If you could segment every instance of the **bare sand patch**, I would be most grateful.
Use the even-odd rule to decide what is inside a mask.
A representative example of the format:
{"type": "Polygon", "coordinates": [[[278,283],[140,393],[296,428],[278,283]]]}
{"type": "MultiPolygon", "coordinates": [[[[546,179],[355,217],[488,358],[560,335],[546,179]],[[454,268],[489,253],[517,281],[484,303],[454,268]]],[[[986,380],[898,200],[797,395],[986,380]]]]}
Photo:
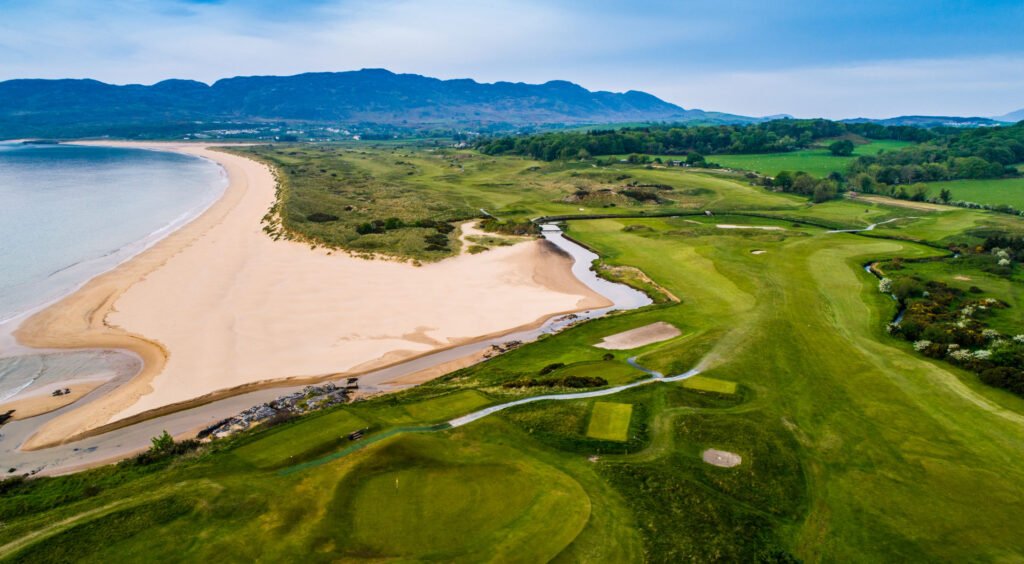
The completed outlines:
{"type": "Polygon", "coordinates": [[[741,456],[735,453],[714,449],[707,449],[702,454],[702,458],[704,462],[715,466],[728,468],[737,466],[741,464],[742,460],[741,456]]]}
{"type": "Polygon", "coordinates": [[[957,275],[953,277],[955,280],[962,281],[972,281],[972,278],[968,276],[962,275],[957,275]]]}
{"type": "Polygon", "coordinates": [[[768,251],[762,250],[753,250],[752,249],[751,254],[756,255],[761,255],[766,253],[768,251]]]}
{"type": "Polygon", "coordinates": [[[779,231],[786,230],[782,227],[778,226],[762,226],[746,225],[724,224],[717,224],[716,227],[723,229],[755,229],[775,231],[779,231]]]}
{"type": "Polygon", "coordinates": [[[601,342],[594,345],[595,347],[610,350],[627,350],[670,339],[678,336],[682,333],[678,328],[666,322],[656,322],[648,325],[604,337],[601,342]]]}
{"type": "Polygon", "coordinates": [[[130,144],[130,146],[176,151],[213,160],[225,167],[230,183],[223,197],[197,219],[128,262],[96,278],[60,302],[28,319],[16,333],[21,342],[34,347],[127,349],[140,355],[145,365],[138,376],[101,397],[46,423],[22,447],[32,449],[63,442],[114,422],[187,404],[196,398],[228,395],[259,387],[330,378],[386,366],[444,348],[539,324],[549,316],[606,306],[609,302],[571,275],[572,259],[551,249],[546,241],[532,240],[477,255],[464,255],[419,267],[394,261],[366,260],[296,242],[274,241],[262,231],[261,219],[275,201],[276,184],[269,168],[250,159],[193,144],[130,144]]]}
{"type": "Polygon", "coordinates": [[[12,399],[0,405],[0,413],[5,413],[13,409],[12,419],[17,420],[26,419],[56,410],[77,401],[107,381],[106,379],[98,379],[94,380],[75,380],[50,384],[43,388],[27,393],[19,394],[12,399]],[[53,390],[69,391],[58,396],[52,395],[53,390]]]}

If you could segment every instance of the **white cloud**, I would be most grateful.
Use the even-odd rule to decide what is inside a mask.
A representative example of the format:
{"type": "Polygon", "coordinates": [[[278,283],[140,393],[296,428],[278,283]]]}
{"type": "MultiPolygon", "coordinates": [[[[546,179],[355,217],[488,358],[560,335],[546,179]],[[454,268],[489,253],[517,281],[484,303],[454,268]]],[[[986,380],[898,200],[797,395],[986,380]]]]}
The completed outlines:
{"type": "Polygon", "coordinates": [[[303,6],[284,2],[239,5],[231,2],[191,4],[110,0],[97,8],[71,0],[51,0],[8,8],[0,22],[0,79],[23,77],[90,77],[117,83],[149,83],[172,77],[211,81],[227,76],[348,70],[374,66],[444,78],[468,77],[489,82],[501,80],[535,82],[562,78],[593,89],[644,90],[683,106],[754,115],[781,113],[824,117],[885,116],[911,113],[996,115],[1024,106],[1024,56],[912,59],[809,66],[780,57],[759,56],[758,46],[774,39],[751,30],[745,18],[715,16],[712,10],[671,11],[669,7],[641,9],[629,6],[499,0],[494,1],[330,0],[303,6]]]}
{"type": "Polygon", "coordinates": [[[984,116],[999,115],[1024,105],[1024,56],[880,61],[820,67],[738,72],[726,72],[677,76],[670,80],[660,80],[652,75],[649,82],[652,92],[688,107],[710,108],[751,115],[787,113],[803,117],[888,117],[900,115],[937,115],[984,116]]]}

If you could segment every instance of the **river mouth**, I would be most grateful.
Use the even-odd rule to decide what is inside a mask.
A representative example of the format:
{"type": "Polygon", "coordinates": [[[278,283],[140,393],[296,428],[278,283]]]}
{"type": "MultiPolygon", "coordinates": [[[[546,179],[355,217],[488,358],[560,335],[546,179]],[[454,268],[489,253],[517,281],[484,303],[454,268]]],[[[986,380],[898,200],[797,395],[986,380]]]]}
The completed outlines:
{"type": "MultiPolygon", "coordinates": [[[[12,421],[0,427],[0,457],[5,463],[0,474],[13,467],[15,473],[61,474],[115,460],[147,448],[152,437],[166,431],[176,436],[193,435],[201,429],[251,407],[302,389],[308,382],[289,384],[283,381],[281,386],[245,391],[192,406],[182,406],[180,410],[125,422],[122,426],[66,444],[32,451],[23,451],[18,448],[35,430],[52,419],[99,397],[101,393],[93,393],[78,402],[30,419],[12,421]]],[[[359,375],[360,390],[366,392],[386,392],[399,390],[412,386],[389,384],[400,377],[439,366],[480,353],[496,345],[500,346],[511,341],[532,342],[544,335],[558,332],[580,322],[605,315],[612,311],[636,309],[654,303],[646,294],[628,286],[603,279],[591,268],[598,255],[566,237],[556,224],[543,224],[541,233],[546,242],[573,259],[572,273],[583,284],[609,301],[611,305],[566,315],[555,315],[534,329],[518,330],[445,349],[359,375]]],[[[319,382],[331,382],[332,378],[320,378],[319,382]]],[[[119,377],[111,380],[118,382],[124,381],[119,377]]],[[[333,381],[343,384],[344,378],[333,381]]]]}

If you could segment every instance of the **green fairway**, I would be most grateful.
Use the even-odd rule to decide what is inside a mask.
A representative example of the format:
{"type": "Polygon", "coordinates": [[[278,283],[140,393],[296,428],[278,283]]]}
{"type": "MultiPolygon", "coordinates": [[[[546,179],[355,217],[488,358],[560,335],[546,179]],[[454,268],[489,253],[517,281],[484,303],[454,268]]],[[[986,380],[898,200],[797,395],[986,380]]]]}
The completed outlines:
{"type": "Polygon", "coordinates": [[[1024,210],[1024,178],[1010,178],[1006,179],[966,180],[928,183],[928,197],[937,198],[943,189],[950,190],[952,201],[963,201],[991,205],[1008,205],[1020,210],[1024,210]]]}
{"type": "Polygon", "coordinates": [[[293,463],[330,450],[348,442],[347,435],[367,426],[367,422],[348,411],[340,410],[315,419],[317,425],[285,426],[264,437],[261,441],[244,446],[236,450],[235,454],[255,466],[263,468],[272,467],[287,463],[293,463]]]}
{"type": "Polygon", "coordinates": [[[848,164],[859,155],[873,155],[884,150],[894,150],[909,145],[909,143],[894,141],[873,141],[868,144],[856,146],[853,156],[847,157],[833,156],[828,149],[820,148],[808,149],[784,153],[737,155],[710,155],[708,160],[730,168],[749,170],[772,176],[784,170],[793,171],[802,171],[817,177],[824,177],[833,172],[845,173],[848,164]]]}
{"type": "Polygon", "coordinates": [[[629,404],[606,402],[596,402],[593,406],[587,430],[587,436],[598,439],[617,441],[627,441],[630,421],[632,414],[633,406],[629,404]]]}
{"type": "Polygon", "coordinates": [[[424,401],[399,405],[394,407],[382,409],[378,414],[392,423],[420,423],[444,421],[488,405],[492,401],[485,396],[473,390],[466,390],[424,401]]]}
{"type": "Polygon", "coordinates": [[[737,389],[737,383],[698,375],[682,381],[682,385],[687,388],[695,390],[712,392],[724,394],[735,394],[737,389]]]}

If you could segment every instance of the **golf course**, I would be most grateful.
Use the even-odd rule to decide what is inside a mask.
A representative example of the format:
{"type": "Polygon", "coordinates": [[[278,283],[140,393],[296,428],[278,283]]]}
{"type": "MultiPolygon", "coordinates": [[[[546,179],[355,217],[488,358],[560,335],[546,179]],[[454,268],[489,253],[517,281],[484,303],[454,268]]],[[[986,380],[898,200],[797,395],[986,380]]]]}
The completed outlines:
{"type": "MultiPolygon", "coordinates": [[[[457,225],[473,220],[490,235],[473,238],[480,254],[536,235],[539,222],[559,222],[566,235],[600,255],[595,271],[650,294],[653,304],[592,319],[424,383],[200,443],[157,446],[145,455],[67,475],[0,481],[0,562],[216,561],[737,562],[1020,561],[1024,556],[1024,397],[983,381],[976,366],[927,355],[890,325],[904,307],[935,293],[936,283],[956,286],[958,299],[1001,304],[975,320],[1010,340],[1024,333],[1024,279],[1017,257],[1004,264],[986,244],[994,234],[1018,241],[1024,234],[1024,217],[940,205],[914,210],[893,202],[839,198],[821,203],[756,185],[741,172],[535,159],[396,144],[278,144],[230,149],[273,166],[281,182],[277,207],[263,226],[268,236],[292,238],[356,254],[425,264],[459,254],[464,243],[457,225]],[[621,386],[615,394],[521,403],[460,425],[451,422],[480,410],[536,396],[596,392],[621,386]],[[903,277],[927,289],[898,299],[880,289],[880,280],[903,277]],[[729,464],[708,463],[708,450],[720,451],[729,464]]],[[[781,169],[830,171],[832,157],[814,149],[775,164],[736,154],[721,164],[773,174],[781,169]]],[[[901,147],[901,143],[859,145],[856,152],[901,147]]]]}

